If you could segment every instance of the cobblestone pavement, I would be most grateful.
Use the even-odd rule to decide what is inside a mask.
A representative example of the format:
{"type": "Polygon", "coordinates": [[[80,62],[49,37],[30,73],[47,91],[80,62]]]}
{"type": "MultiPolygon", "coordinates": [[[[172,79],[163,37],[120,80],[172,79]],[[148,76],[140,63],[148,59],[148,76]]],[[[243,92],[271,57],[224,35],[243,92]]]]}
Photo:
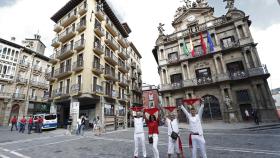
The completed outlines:
{"type": "MultiPolygon", "coordinates": [[[[105,133],[99,137],[94,136],[92,132],[86,132],[85,136],[65,135],[65,130],[60,129],[51,131],[47,131],[41,134],[33,133],[30,135],[26,134],[21,134],[15,131],[11,132],[8,129],[0,128],[0,158],[50,158],[48,157],[57,158],[126,158],[133,157],[134,146],[133,137],[133,129],[129,129],[105,133]]],[[[243,130],[210,130],[205,131],[205,137],[207,144],[207,148],[208,158],[280,158],[280,152],[279,148],[280,142],[280,129],[272,129],[268,130],[253,131],[243,130]]],[[[160,128],[159,143],[160,158],[166,158],[167,146],[167,130],[164,126],[160,128]]],[[[181,130],[181,135],[184,146],[185,157],[190,158],[190,152],[188,148],[187,138],[188,132],[184,129],[181,130]]],[[[146,147],[147,147],[148,156],[152,158],[152,153],[151,146],[147,143],[146,147]]]]}

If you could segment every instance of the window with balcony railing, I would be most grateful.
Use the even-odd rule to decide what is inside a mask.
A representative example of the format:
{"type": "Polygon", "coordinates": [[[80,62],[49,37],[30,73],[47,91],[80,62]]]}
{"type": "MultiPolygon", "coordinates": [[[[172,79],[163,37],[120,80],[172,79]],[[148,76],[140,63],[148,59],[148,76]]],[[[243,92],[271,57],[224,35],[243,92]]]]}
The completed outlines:
{"type": "Polygon", "coordinates": [[[214,82],[212,81],[212,77],[210,68],[206,68],[202,69],[196,70],[196,77],[197,83],[198,85],[202,84],[206,84],[214,82]]]}
{"type": "Polygon", "coordinates": [[[233,79],[241,79],[245,77],[247,77],[247,73],[244,68],[242,61],[237,61],[235,62],[229,63],[225,66],[227,66],[227,70],[232,80],[233,79]]]}
{"type": "Polygon", "coordinates": [[[169,53],[168,56],[168,62],[172,62],[170,63],[177,62],[179,59],[178,52],[172,52],[174,53],[169,53]]]}
{"type": "Polygon", "coordinates": [[[235,46],[236,45],[235,38],[232,36],[229,37],[221,39],[222,47],[224,49],[231,48],[235,46]]]}

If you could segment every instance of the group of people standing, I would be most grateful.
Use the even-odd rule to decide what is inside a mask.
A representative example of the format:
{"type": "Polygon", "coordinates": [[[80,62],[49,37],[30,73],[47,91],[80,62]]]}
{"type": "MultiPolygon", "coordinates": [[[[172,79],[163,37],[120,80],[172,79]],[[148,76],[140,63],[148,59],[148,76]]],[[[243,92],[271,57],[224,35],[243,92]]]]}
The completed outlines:
{"type": "MultiPolygon", "coordinates": [[[[147,157],[145,142],[145,136],[143,126],[146,121],[148,128],[148,142],[152,145],[153,157],[155,158],[159,158],[159,152],[157,147],[159,138],[159,117],[157,117],[153,114],[149,114],[145,112],[143,113],[138,111],[134,120],[134,128],[135,126],[134,135],[135,149],[134,154],[134,158],[138,158],[139,154],[139,142],[142,147],[143,157],[147,157]]],[[[204,105],[203,101],[197,113],[196,109],[192,106],[189,113],[183,105],[178,108],[183,111],[189,121],[189,132],[190,130],[189,139],[189,146],[191,150],[192,158],[197,158],[197,148],[199,148],[201,152],[202,158],[207,158],[205,144],[205,140],[203,135],[203,131],[201,123],[202,116],[204,105]]],[[[168,128],[167,136],[168,134],[168,147],[167,154],[168,158],[170,158],[175,153],[177,156],[179,158],[181,157],[184,158],[182,143],[180,136],[178,121],[175,114],[171,112],[165,116],[165,123],[168,128]]]]}
{"type": "Polygon", "coordinates": [[[32,115],[30,115],[28,120],[27,120],[24,115],[19,121],[18,120],[16,116],[14,116],[11,120],[11,130],[12,132],[14,127],[15,127],[17,131],[18,129],[18,124],[19,122],[19,133],[24,133],[25,129],[25,126],[28,125],[28,134],[31,134],[31,132],[34,126],[35,126],[35,132],[38,133],[42,133],[43,119],[41,116],[37,117],[37,115],[34,119],[32,115]]]}

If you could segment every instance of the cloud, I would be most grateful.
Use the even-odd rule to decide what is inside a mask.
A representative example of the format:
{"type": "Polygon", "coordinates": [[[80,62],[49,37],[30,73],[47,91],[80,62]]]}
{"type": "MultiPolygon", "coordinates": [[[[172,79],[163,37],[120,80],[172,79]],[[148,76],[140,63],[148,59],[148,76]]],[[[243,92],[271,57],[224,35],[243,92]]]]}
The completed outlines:
{"type": "Polygon", "coordinates": [[[262,63],[267,65],[268,71],[270,72],[271,76],[269,80],[270,88],[276,88],[280,87],[280,76],[279,69],[280,65],[279,61],[280,57],[279,47],[278,49],[279,41],[279,37],[276,35],[280,35],[280,23],[272,25],[271,26],[265,29],[263,29],[252,27],[251,30],[253,36],[256,43],[258,43],[258,47],[257,45],[259,55],[262,63]]]}
{"type": "Polygon", "coordinates": [[[1,0],[0,3],[0,8],[3,7],[5,7],[10,6],[15,4],[18,0],[1,0]]]}

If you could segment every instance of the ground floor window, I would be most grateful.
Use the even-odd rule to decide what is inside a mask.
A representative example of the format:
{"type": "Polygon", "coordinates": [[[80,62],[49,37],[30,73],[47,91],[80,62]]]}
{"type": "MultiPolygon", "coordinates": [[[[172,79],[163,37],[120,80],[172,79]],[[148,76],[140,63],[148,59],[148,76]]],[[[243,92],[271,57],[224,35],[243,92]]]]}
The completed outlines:
{"type": "Polygon", "coordinates": [[[105,116],[113,116],[114,114],[114,105],[106,104],[105,104],[104,108],[104,112],[105,116]]]}
{"type": "Polygon", "coordinates": [[[125,106],[120,105],[118,110],[119,116],[125,116],[125,109],[126,111],[125,106]]]}

